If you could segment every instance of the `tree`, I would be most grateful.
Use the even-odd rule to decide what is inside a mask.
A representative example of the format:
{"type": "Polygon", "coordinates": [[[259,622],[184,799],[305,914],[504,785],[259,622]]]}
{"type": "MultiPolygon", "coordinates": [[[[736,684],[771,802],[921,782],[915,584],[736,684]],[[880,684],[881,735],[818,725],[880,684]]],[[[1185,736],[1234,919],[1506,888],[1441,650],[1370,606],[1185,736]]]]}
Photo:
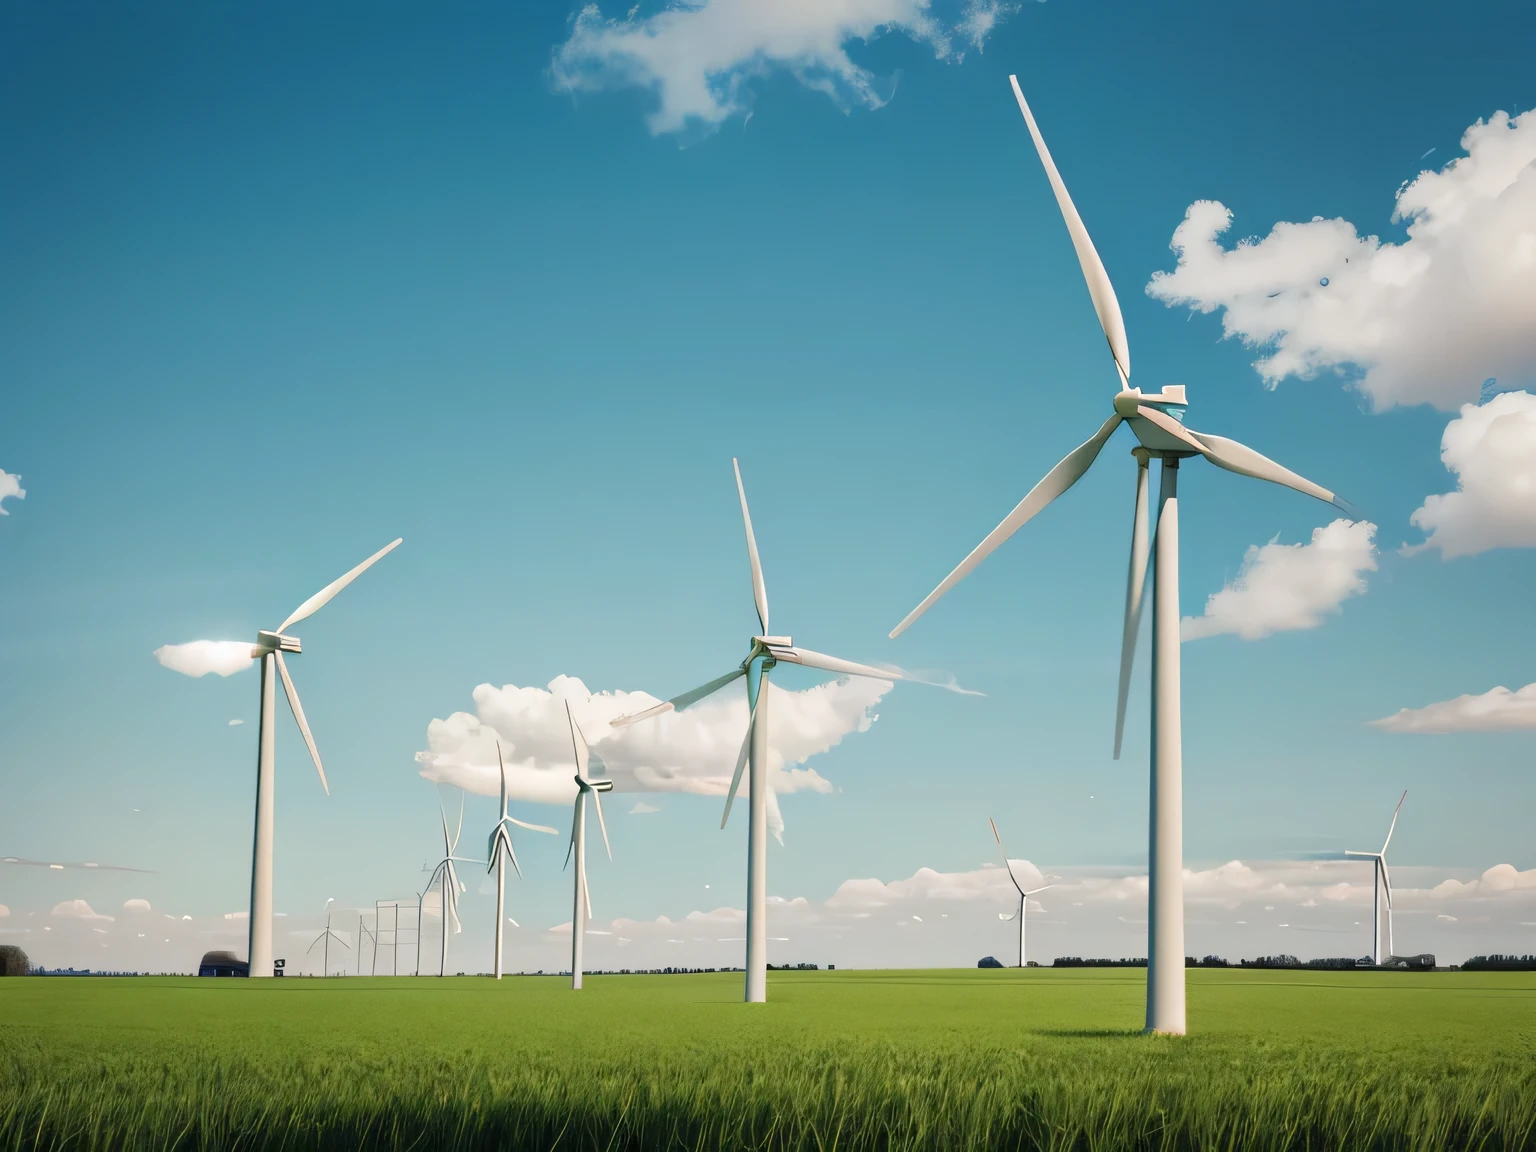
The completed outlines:
{"type": "Polygon", "coordinates": [[[13,945],[0,945],[0,976],[24,976],[29,974],[30,968],[28,957],[20,947],[13,945]]]}

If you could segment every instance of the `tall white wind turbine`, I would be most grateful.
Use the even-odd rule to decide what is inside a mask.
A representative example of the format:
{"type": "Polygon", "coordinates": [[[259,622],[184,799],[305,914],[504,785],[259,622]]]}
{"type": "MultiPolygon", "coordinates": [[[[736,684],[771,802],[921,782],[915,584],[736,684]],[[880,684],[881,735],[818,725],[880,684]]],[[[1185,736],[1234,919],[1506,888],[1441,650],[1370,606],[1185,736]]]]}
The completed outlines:
{"type": "Polygon", "coordinates": [[[1017,920],[1019,941],[1017,966],[1021,969],[1026,966],[1026,931],[1027,899],[1054,886],[1047,884],[1035,889],[1024,890],[1012,868],[1011,862],[1003,845],[994,821],[989,817],[989,823],[1002,855],[1009,877],[1019,896],[1018,912],[1010,914],[998,913],[1001,920],[1017,920]]]}
{"type": "Polygon", "coordinates": [[[791,637],[768,635],[769,613],[763,573],[737,460],[732,460],[745,529],[754,600],[762,634],[751,636],[748,654],[737,668],[701,686],[634,715],[617,718],[610,723],[618,727],[674,710],[683,710],[745,676],[750,719],[728,791],[721,825],[724,829],[745,769],[748,765],[748,885],[746,935],[745,1001],[766,1002],[766,861],[768,770],[768,679],[770,670],[780,661],[844,675],[855,675],[893,681],[906,678],[899,672],[867,666],[793,646],[791,637]]]}
{"type": "Polygon", "coordinates": [[[573,745],[577,791],[573,809],[572,834],[566,861],[567,866],[574,856],[575,862],[572,932],[572,989],[578,990],[582,988],[584,934],[591,915],[591,906],[584,856],[586,797],[591,794],[605,845],[610,861],[612,857],[600,800],[601,793],[613,790],[612,780],[593,778],[592,767],[603,768],[602,760],[592,753],[572,714],[567,700],[566,707],[573,745]]]}
{"type": "Polygon", "coordinates": [[[495,978],[501,980],[503,972],[503,949],[505,906],[505,867],[509,860],[519,877],[521,874],[510,835],[510,826],[514,825],[528,830],[557,835],[557,829],[526,823],[510,816],[508,808],[509,799],[507,776],[499,740],[497,746],[500,775],[501,817],[490,835],[488,845],[488,872],[494,870],[496,874],[496,927],[494,960],[495,978]]]}
{"type": "Polygon", "coordinates": [[[1395,809],[1387,836],[1379,852],[1345,851],[1344,856],[1351,858],[1365,858],[1373,861],[1373,940],[1372,953],[1373,961],[1378,967],[1394,955],[1394,945],[1392,933],[1392,896],[1385,856],[1401,808],[1406,796],[1405,789],[1395,809]],[[1384,955],[1382,947],[1382,923],[1384,919],[1386,930],[1386,950],[1384,955]]]}
{"type": "Polygon", "coordinates": [[[1015,77],[1009,80],[1065,221],[1114,363],[1119,387],[1113,399],[1113,412],[1092,436],[1061,460],[979,545],[890,633],[894,639],[1024,524],[1073,485],[1087,471],[1119,424],[1126,422],[1140,443],[1131,452],[1137,463],[1133,527],[1124,616],[1114,747],[1118,759],[1148,561],[1148,468],[1151,457],[1161,460],[1160,492],[1152,551],[1153,619],[1147,1031],[1182,1034],[1186,1031],[1182,869],[1182,817],[1177,482],[1180,460],[1199,456],[1228,471],[1286,486],[1342,507],[1334,494],[1233,440],[1188,429],[1182,421],[1187,405],[1184,385],[1166,385],[1160,393],[1146,394],[1130,386],[1130,358],[1123,320],[1111,282],[1049,153],[1015,77]]]}
{"type": "Polygon", "coordinates": [[[463,802],[461,794],[461,805],[457,827],[450,835],[445,813],[439,805],[445,852],[430,874],[427,890],[435,883],[439,883],[442,902],[442,921],[440,967],[440,977],[445,975],[450,920],[454,934],[463,931],[457,912],[458,895],[467,890],[458,877],[455,862],[478,864],[482,861],[458,857],[454,854],[462,832],[463,820],[463,802]]]}
{"type": "Polygon", "coordinates": [[[330,906],[334,901],[334,897],[326,901],[326,922],[324,931],[314,940],[307,951],[306,955],[323,942],[323,976],[329,976],[328,955],[329,943],[333,938],[343,948],[349,947],[343,939],[331,930],[331,915],[330,906]]]}
{"type": "Polygon", "coordinates": [[[251,977],[273,977],[272,933],[275,758],[275,683],[280,676],[288,703],[328,796],[329,792],[320,757],[283,655],[301,654],[300,638],[285,634],[285,629],[310,617],[367,569],[402,542],[398,538],[305,601],[273,631],[261,630],[249,655],[261,665],[257,787],[250,905],[248,925],[248,970],[251,977]]]}

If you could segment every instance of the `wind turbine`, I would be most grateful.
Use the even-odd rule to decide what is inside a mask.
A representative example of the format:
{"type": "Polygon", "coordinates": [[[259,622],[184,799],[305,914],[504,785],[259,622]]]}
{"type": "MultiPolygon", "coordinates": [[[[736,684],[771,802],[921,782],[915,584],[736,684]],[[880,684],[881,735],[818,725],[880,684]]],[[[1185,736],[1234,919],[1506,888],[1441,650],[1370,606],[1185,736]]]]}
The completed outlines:
{"type": "Polygon", "coordinates": [[[769,617],[765,583],[738,463],[733,457],[733,466],[744,523],[755,605],[762,633],[751,637],[748,655],[735,670],[642,712],[610,721],[615,726],[622,726],[694,704],[745,676],[750,718],[727,796],[721,825],[724,829],[745,768],[749,765],[748,886],[746,934],[745,1001],[766,1002],[766,870],[768,738],[767,691],[769,672],[777,663],[784,662],[845,675],[857,675],[892,681],[907,678],[899,671],[874,668],[794,646],[790,637],[768,635],[769,617]]]}
{"type": "Polygon", "coordinates": [[[520,878],[521,874],[512,843],[509,825],[515,825],[528,830],[557,835],[557,829],[526,823],[510,816],[508,809],[508,783],[501,748],[498,740],[497,747],[500,774],[501,816],[488,840],[488,872],[494,870],[496,874],[496,926],[494,963],[496,980],[502,979],[504,922],[505,866],[509,859],[520,878]]]}
{"type": "Polygon", "coordinates": [[[1373,863],[1373,961],[1378,967],[1385,963],[1381,946],[1381,922],[1383,918],[1383,893],[1385,897],[1385,918],[1387,941],[1386,959],[1390,959],[1395,953],[1392,935],[1392,896],[1385,856],[1401,808],[1406,796],[1405,789],[1395,809],[1386,839],[1379,852],[1345,851],[1344,857],[1372,859],[1373,863]]]}
{"type": "Polygon", "coordinates": [[[441,938],[440,977],[446,975],[446,959],[450,917],[452,922],[452,931],[457,934],[462,930],[457,911],[458,894],[467,890],[458,877],[454,866],[455,862],[482,863],[477,860],[457,857],[454,853],[462,833],[463,815],[463,802],[461,794],[461,808],[457,827],[450,837],[445,814],[440,806],[444,844],[444,854],[430,875],[427,890],[436,882],[441,886],[443,920],[441,938]]]}
{"type": "Polygon", "coordinates": [[[256,643],[250,650],[251,659],[260,661],[261,668],[257,787],[250,905],[248,924],[248,970],[250,977],[271,977],[274,973],[272,952],[275,755],[275,667],[295,719],[327,795],[329,791],[319,754],[297,693],[284,661],[284,654],[301,654],[300,638],[285,634],[285,629],[311,616],[368,568],[402,542],[398,538],[305,601],[273,631],[259,630],[256,643]]]}
{"type": "Polygon", "coordinates": [[[1199,456],[1228,471],[1279,484],[1343,507],[1334,494],[1231,439],[1192,431],[1182,423],[1187,404],[1184,385],[1166,385],[1160,393],[1146,394],[1130,386],[1130,362],[1126,332],[1114,289],[1053,161],[1015,77],[1009,80],[1065,221],[1114,363],[1119,385],[1112,412],[1094,434],[1060,461],[979,545],[889,634],[894,639],[1032,517],[1073,485],[1087,471],[1119,424],[1126,422],[1140,443],[1132,451],[1137,467],[1131,551],[1127,585],[1113,755],[1118,759],[1148,562],[1148,470],[1150,458],[1161,459],[1161,483],[1152,554],[1153,599],[1148,979],[1146,1030],[1182,1034],[1186,1031],[1182,867],[1182,817],[1177,482],[1180,460],[1199,456]]]}
{"type": "Polygon", "coordinates": [[[576,863],[574,886],[572,929],[572,989],[578,990],[582,988],[583,965],[582,955],[586,922],[592,917],[584,854],[585,834],[586,796],[591,793],[610,862],[612,857],[599,795],[613,789],[612,780],[591,778],[591,767],[594,761],[599,769],[604,768],[601,759],[592,754],[566,700],[566,707],[572,738],[576,770],[575,781],[578,789],[573,810],[572,835],[566,860],[567,867],[574,855],[576,863]]]}
{"type": "Polygon", "coordinates": [[[1033,890],[1025,890],[1019,882],[1001,840],[994,821],[989,817],[989,824],[1000,849],[1009,877],[1019,896],[1019,905],[1017,913],[1009,914],[999,913],[999,918],[1004,921],[1017,919],[1019,939],[1019,960],[1017,966],[1021,969],[1026,966],[1025,936],[1027,904],[1026,899],[1055,886],[1049,883],[1033,890]]]}
{"type": "Polygon", "coordinates": [[[324,931],[312,943],[306,952],[307,956],[314,947],[324,942],[323,953],[323,976],[329,976],[328,957],[329,941],[334,938],[339,945],[345,948],[349,948],[345,941],[331,930],[331,918],[330,905],[334,902],[334,898],[329,898],[326,903],[326,925],[324,931]]]}

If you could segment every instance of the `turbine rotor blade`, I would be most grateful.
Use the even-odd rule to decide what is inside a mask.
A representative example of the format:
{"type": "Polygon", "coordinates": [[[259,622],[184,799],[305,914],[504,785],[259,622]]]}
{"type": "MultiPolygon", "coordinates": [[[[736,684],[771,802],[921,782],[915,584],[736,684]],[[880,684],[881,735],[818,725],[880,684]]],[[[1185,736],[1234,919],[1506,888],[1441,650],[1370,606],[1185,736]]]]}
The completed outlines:
{"type": "MultiPolygon", "coordinates": [[[[1238,474],[1288,487],[1346,511],[1350,511],[1334,493],[1285,468],[1254,450],[1236,441],[1205,433],[1193,433],[1203,456],[1213,464],[1238,474]]],[[[1144,406],[1138,413],[1145,416],[1148,411],[1144,406]]]]}
{"type": "Polygon", "coordinates": [[[503,818],[507,818],[508,810],[508,786],[502,749],[498,739],[496,743],[500,780],[500,786],[503,818]]]}
{"type": "Polygon", "coordinates": [[[1010,76],[1010,83],[1056,198],[1074,247],[1098,318],[1115,362],[1123,387],[1128,387],[1131,367],[1124,322],[1112,284],[1078,212],[1055,165],[1015,76],[1010,76]]]}
{"type": "Polygon", "coordinates": [[[398,538],[391,543],[305,601],[275,630],[280,633],[288,627],[305,619],[314,613],[373,564],[400,544],[402,539],[398,538]]]}
{"type": "Polygon", "coordinates": [[[274,654],[286,696],[296,722],[314,763],[324,790],[329,795],[328,785],[323,769],[318,751],[297,693],[292,681],[281,652],[276,650],[274,654]]]}
{"type": "Polygon", "coordinates": [[[1384,855],[1392,837],[1401,807],[1406,797],[1406,789],[1402,795],[1395,810],[1387,836],[1381,851],[1384,864],[1384,855]]]}
{"type": "Polygon", "coordinates": [[[1041,892],[1055,887],[1055,884],[1048,884],[1039,888],[1022,893],[1026,897],[1033,896],[1041,892]]]}
{"type": "Polygon", "coordinates": [[[522,821],[516,818],[508,816],[506,819],[516,825],[527,830],[549,834],[558,835],[558,830],[552,827],[534,824],[522,821]]]}
{"type": "MultiPolygon", "coordinates": [[[[757,708],[755,700],[749,716],[749,722],[728,791],[720,828],[725,828],[742,776],[749,759],[757,708]]],[[[761,677],[758,678],[758,699],[761,700],[762,686],[761,677]]]]}
{"type": "Polygon", "coordinates": [[[743,517],[750,564],[755,606],[760,621],[761,633],[766,635],[769,627],[769,615],[765,584],[759,554],[751,521],[738,461],[733,457],[733,467],[743,517]]]}
{"type": "Polygon", "coordinates": [[[1108,419],[1093,436],[1068,454],[1041,480],[991,533],[888,635],[894,639],[904,631],[943,595],[976,567],[1025,523],[1073,485],[1088,470],[1109,437],[1123,419],[1118,413],[1108,419]]]}
{"type": "Polygon", "coordinates": [[[1148,520],[1148,454],[1139,449],[1136,454],[1138,465],[1131,548],[1128,572],[1113,751],[1113,758],[1118,760],[1121,752],[1125,718],[1140,622],[1150,550],[1148,520]]]}
{"type": "Polygon", "coordinates": [[[629,725],[669,711],[684,709],[723,688],[739,677],[745,675],[745,669],[738,668],[703,685],[641,712],[626,716],[621,716],[609,722],[612,727],[620,727],[629,725]]]}
{"type": "Polygon", "coordinates": [[[570,708],[569,700],[564,700],[572,742],[577,777],[585,777],[588,765],[588,752],[585,739],[576,722],[570,708]]]}
{"type": "Polygon", "coordinates": [[[608,858],[612,861],[612,854],[605,823],[600,797],[601,793],[594,790],[592,794],[600,828],[608,858]]]}
{"type": "Polygon", "coordinates": [[[794,663],[809,668],[848,675],[861,676],[894,681],[907,678],[900,671],[883,669],[841,659],[807,649],[792,647],[770,647],[769,651],[776,661],[794,663]]]}
{"type": "Polygon", "coordinates": [[[999,847],[1009,878],[1022,897],[1025,893],[1013,872],[1005,847],[1002,842],[994,820],[989,817],[989,823],[999,847]]]}
{"type": "Polygon", "coordinates": [[[1393,903],[1391,887],[1387,869],[1384,858],[1379,855],[1376,859],[1376,864],[1380,874],[1386,897],[1388,907],[1391,908],[1393,903]]]}
{"type": "Polygon", "coordinates": [[[589,886],[585,870],[586,869],[582,869],[581,876],[581,883],[582,893],[587,921],[592,920],[592,912],[589,886]]]}

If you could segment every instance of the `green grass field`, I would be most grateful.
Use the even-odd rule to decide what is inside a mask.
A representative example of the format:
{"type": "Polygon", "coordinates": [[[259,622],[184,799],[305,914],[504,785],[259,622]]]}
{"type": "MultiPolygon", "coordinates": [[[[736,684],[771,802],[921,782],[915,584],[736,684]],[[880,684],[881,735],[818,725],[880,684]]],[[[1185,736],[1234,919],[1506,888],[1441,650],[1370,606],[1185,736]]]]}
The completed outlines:
{"type": "Polygon", "coordinates": [[[1191,1037],[1140,1036],[1144,984],[1140,970],[773,972],[767,1006],[740,1004],[740,975],[590,977],[579,995],[558,978],[243,980],[64,978],[0,979],[0,1149],[263,1148],[767,1148],[1336,1149],[1536,1149],[1536,974],[1189,972],[1191,1037]]]}

